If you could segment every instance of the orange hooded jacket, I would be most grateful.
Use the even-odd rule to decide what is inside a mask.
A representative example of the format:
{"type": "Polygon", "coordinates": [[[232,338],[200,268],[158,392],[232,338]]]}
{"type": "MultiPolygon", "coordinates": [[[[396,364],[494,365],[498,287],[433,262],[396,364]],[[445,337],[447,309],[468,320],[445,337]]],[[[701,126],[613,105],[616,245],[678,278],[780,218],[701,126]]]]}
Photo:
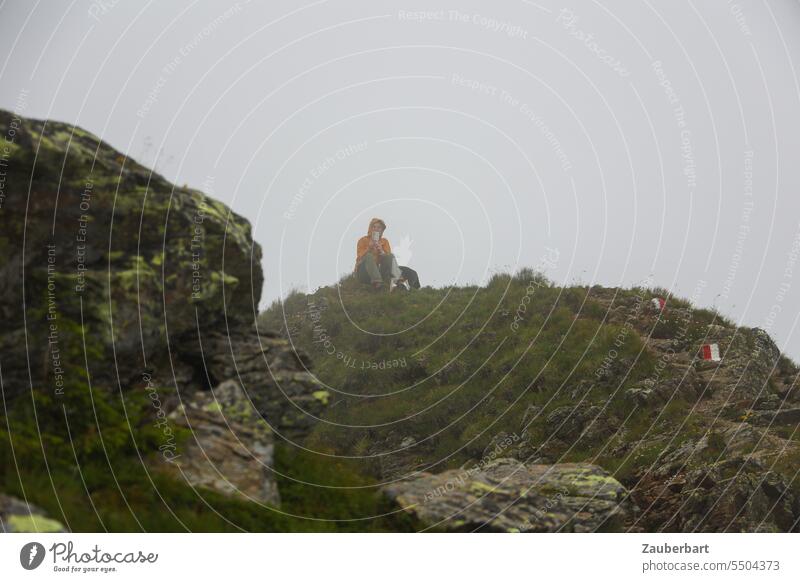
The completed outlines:
{"type": "MultiPolygon", "coordinates": [[[[367,235],[359,239],[357,245],[357,256],[354,271],[357,271],[360,263],[362,259],[368,252],[372,252],[377,261],[379,254],[376,250],[371,250],[371,234],[373,227],[376,223],[380,223],[385,231],[386,226],[385,222],[378,218],[372,218],[369,224],[367,235]]],[[[382,237],[379,242],[385,254],[391,253],[391,249],[389,241],[382,237]]]]}

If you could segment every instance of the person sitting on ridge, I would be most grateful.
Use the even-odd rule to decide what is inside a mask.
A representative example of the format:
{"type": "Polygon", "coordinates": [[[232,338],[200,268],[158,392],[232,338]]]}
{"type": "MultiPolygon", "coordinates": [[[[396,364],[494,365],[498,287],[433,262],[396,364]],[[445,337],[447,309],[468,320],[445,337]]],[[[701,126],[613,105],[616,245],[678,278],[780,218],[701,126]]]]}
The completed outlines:
{"type": "Polygon", "coordinates": [[[359,239],[357,245],[357,257],[354,271],[358,279],[365,283],[371,283],[375,290],[380,290],[383,286],[384,282],[388,281],[390,293],[399,285],[402,285],[405,289],[409,289],[408,283],[402,278],[401,271],[395,258],[391,251],[390,242],[382,236],[386,228],[385,222],[377,217],[370,220],[367,235],[359,239]]]}

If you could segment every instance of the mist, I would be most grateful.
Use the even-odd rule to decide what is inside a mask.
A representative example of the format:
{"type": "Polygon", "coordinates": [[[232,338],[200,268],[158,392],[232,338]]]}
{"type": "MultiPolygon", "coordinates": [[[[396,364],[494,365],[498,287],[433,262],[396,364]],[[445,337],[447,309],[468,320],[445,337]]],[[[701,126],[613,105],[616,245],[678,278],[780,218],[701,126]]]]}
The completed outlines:
{"type": "Polygon", "coordinates": [[[800,169],[793,156],[799,150],[797,61],[800,17],[796,2],[646,2],[618,6],[596,2],[427,2],[422,6],[385,2],[198,2],[144,3],[111,0],[65,4],[6,2],[0,8],[1,106],[29,117],[54,119],[81,126],[176,183],[200,188],[251,220],[255,239],[264,248],[262,308],[293,289],[312,290],[353,271],[356,242],[372,217],[382,217],[397,257],[418,271],[425,286],[480,284],[496,273],[534,267],[557,283],[613,286],[658,285],[703,307],[714,307],[738,324],[765,328],[788,355],[800,360],[800,297],[795,280],[800,244],[800,169]]]}

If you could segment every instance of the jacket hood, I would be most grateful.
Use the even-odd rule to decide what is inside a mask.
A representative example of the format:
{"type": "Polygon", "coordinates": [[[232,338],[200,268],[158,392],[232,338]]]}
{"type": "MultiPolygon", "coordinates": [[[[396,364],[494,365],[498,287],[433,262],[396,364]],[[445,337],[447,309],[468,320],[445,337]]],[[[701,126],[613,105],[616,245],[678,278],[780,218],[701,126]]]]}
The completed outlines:
{"type": "Polygon", "coordinates": [[[382,226],[384,230],[386,229],[386,225],[384,221],[382,219],[378,218],[372,218],[370,221],[369,226],[367,232],[367,236],[369,236],[373,229],[373,226],[377,223],[378,223],[382,226]]]}

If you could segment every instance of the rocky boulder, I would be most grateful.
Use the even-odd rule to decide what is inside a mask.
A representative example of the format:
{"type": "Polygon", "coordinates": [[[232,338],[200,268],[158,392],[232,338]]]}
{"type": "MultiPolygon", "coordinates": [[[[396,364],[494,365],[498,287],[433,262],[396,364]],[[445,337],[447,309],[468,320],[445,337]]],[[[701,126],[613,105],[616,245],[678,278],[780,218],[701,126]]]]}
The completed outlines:
{"type": "MultiPolygon", "coordinates": [[[[67,124],[22,118],[0,110],[0,132],[7,138],[0,146],[2,177],[0,189],[0,322],[0,360],[4,397],[11,407],[23,408],[21,395],[33,393],[60,415],[64,406],[70,418],[80,418],[92,396],[90,386],[116,405],[118,399],[144,395],[150,402],[135,398],[147,421],[156,426],[158,442],[143,452],[190,484],[275,505],[280,501],[272,469],[276,434],[292,441],[303,437],[327,403],[328,394],[313,377],[308,359],[274,334],[256,331],[255,322],[263,282],[260,247],[252,238],[250,223],[220,202],[195,189],[175,185],[116,150],[92,134],[67,124]]],[[[67,443],[70,437],[50,426],[48,435],[67,443]]],[[[213,177],[203,186],[213,192],[213,177]]]]}
{"type": "Polygon", "coordinates": [[[760,532],[778,532],[797,531],[800,520],[800,498],[792,486],[800,449],[797,445],[765,430],[745,423],[720,423],[720,430],[666,449],[646,472],[639,477],[633,496],[642,510],[640,525],[647,531],[760,532]]]}
{"type": "Polygon", "coordinates": [[[523,532],[582,532],[619,530],[636,509],[629,500],[627,490],[603,469],[589,464],[536,465],[523,463],[514,459],[502,458],[474,468],[452,470],[437,474],[422,473],[411,479],[398,482],[384,487],[385,494],[429,529],[448,531],[523,532]]]}
{"type": "MultiPolygon", "coordinates": [[[[243,389],[246,399],[269,424],[278,436],[294,442],[306,435],[328,403],[329,393],[311,371],[311,361],[303,352],[295,348],[286,340],[268,331],[258,331],[255,326],[240,326],[223,333],[211,331],[200,336],[188,337],[181,344],[175,358],[181,362],[187,373],[177,380],[177,389],[190,393],[203,384],[215,386],[226,380],[235,380],[243,389]],[[198,370],[202,371],[202,378],[195,375],[198,370]]],[[[168,369],[167,362],[161,368],[168,369]]]]}
{"type": "Polygon", "coordinates": [[[91,373],[95,379],[126,383],[146,368],[151,358],[165,350],[169,342],[190,331],[254,320],[262,286],[261,249],[252,239],[250,224],[219,202],[194,189],[178,187],[114,149],[90,133],[64,123],[26,119],[0,109],[0,133],[10,138],[2,144],[4,178],[0,208],[0,313],[5,327],[0,341],[6,396],[11,396],[29,386],[56,383],[68,366],[83,366],[83,336],[100,357],[92,358],[91,373]]]}
{"type": "Polygon", "coordinates": [[[271,429],[252,404],[239,384],[233,380],[228,380],[209,392],[195,392],[167,416],[177,426],[190,432],[190,436],[166,457],[157,459],[152,465],[187,481],[192,486],[210,489],[224,494],[271,505],[279,505],[280,499],[274,471],[274,442],[271,429]]]}

